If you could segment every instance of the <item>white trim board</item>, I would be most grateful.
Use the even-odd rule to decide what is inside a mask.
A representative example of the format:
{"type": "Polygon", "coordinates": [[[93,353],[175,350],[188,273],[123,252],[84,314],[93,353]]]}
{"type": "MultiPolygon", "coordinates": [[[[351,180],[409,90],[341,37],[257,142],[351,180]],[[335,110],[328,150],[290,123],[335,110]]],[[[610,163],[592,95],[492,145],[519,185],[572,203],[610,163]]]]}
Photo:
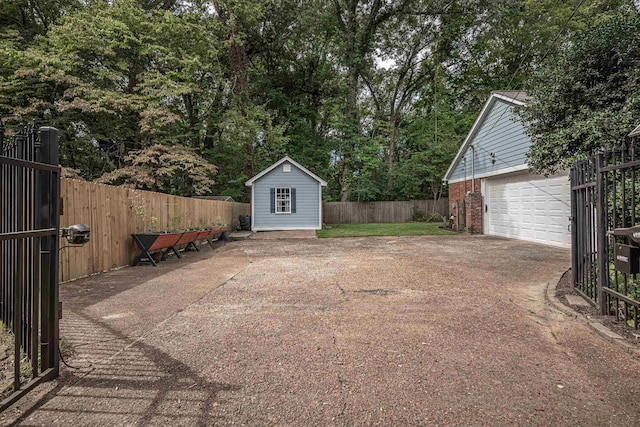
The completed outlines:
{"type": "MultiPolygon", "coordinates": [[[[473,179],[479,179],[491,177],[510,173],[523,171],[528,170],[528,164],[523,164],[521,165],[513,166],[497,170],[474,175],[473,179]]],[[[447,182],[451,184],[473,180],[471,176],[467,176],[465,181],[465,178],[458,178],[447,182]]]]}
{"type": "Polygon", "coordinates": [[[252,186],[251,189],[251,230],[253,230],[254,229],[255,213],[254,191],[254,189],[255,187],[252,186]]]}
{"type": "Polygon", "coordinates": [[[319,188],[319,228],[317,229],[322,229],[323,213],[322,193],[322,188],[320,185],[319,188]]]}

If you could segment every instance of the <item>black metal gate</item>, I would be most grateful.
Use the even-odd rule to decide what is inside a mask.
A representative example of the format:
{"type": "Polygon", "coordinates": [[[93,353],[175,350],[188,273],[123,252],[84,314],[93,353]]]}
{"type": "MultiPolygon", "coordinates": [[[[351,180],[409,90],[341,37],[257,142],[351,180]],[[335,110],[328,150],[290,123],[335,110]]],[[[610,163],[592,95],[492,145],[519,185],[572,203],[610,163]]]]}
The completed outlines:
{"type": "Polygon", "coordinates": [[[597,235],[596,231],[597,215],[596,168],[594,163],[589,160],[576,162],[570,171],[571,190],[572,240],[572,265],[573,283],[575,290],[595,306],[599,296],[597,270],[597,235]]]}
{"type": "Polygon", "coordinates": [[[58,276],[58,258],[60,169],[58,165],[58,132],[55,128],[43,127],[36,131],[34,124],[27,127],[21,126],[11,138],[4,138],[4,129],[0,120],[0,319],[3,327],[1,333],[13,343],[13,381],[9,384],[3,384],[0,411],[4,410],[38,384],[57,377],[59,372],[58,341],[59,337],[58,276]]]}
{"type": "Polygon", "coordinates": [[[639,325],[640,299],[640,275],[634,269],[640,269],[640,246],[631,240],[634,229],[629,229],[640,223],[640,161],[636,152],[637,147],[635,139],[631,145],[624,144],[620,147],[600,153],[586,160],[576,162],[571,169],[572,233],[572,267],[574,288],[605,315],[611,315],[637,329],[639,325]],[[620,268],[620,262],[616,263],[616,259],[623,260],[634,268],[620,268]],[[619,253],[616,257],[616,251],[626,250],[631,253],[619,253]]]}

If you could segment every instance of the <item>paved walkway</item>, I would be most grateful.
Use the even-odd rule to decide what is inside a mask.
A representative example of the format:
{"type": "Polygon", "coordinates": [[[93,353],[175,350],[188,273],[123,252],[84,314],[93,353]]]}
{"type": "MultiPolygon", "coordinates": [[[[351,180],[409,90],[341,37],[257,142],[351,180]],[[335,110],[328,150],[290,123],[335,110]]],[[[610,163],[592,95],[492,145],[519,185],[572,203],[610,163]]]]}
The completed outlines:
{"type": "Polygon", "coordinates": [[[20,425],[443,425],[571,425],[592,426],[637,424],[640,386],[640,361],[615,347],[581,323],[544,303],[545,284],[570,264],[568,251],[496,238],[455,236],[351,239],[312,239],[232,242],[209,254],[192,254],[198,262],[172,260],[159,267],[130,268],[64,285],[61,291],[66,305],[61,334],[77,349],[71,363],[82,369],[65,369],[62,380],[3,414],[1,421],[17,420],[20,425]]]}

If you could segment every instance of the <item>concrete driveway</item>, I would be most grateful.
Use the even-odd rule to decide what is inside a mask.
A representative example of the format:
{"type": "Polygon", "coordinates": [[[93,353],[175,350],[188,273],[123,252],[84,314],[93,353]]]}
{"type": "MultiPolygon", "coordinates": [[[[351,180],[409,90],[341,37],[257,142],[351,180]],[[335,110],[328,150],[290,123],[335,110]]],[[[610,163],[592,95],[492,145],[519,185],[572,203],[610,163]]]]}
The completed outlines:
{"type": "Polygon", "coordinates": [[[61,334],[77,350],[69,363],[81,369],[65,369],[61,380],[27,398],[2,416],[2,421],[26,425],[257,425],[261,426],[372,425],[572,425],[591,426],[639,424],[640,362],[594,333],[577,320],[564,315],[544,302],[545,285],[570,266],[569,251],[504,239],[464,236],[386,238],[259,240],[242,241],[165,262],[156,268],[141,265],[63,285],[60,293],[65,305],[61,334]]]}

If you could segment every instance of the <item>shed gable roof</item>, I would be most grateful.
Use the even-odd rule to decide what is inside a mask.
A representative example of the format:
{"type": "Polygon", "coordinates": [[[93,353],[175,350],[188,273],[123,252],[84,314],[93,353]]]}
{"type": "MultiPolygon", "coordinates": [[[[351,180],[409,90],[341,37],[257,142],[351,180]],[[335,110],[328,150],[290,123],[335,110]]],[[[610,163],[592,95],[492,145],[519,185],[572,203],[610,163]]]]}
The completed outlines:
{"type": "Polygon", "coordinates": [[[493,91],[481,111],[447,171],[443,179],[444,181],[448,181],[459,163],[474,140],[492,109],[498,101],[516,106],[524,106],[530,98],[524,91],[493,91]]]}
{"type": "Polygon", "coordinates": [[[327,182],[323,180],[316,175],[311,172],[298,163],[293,160],[290,157],[286,156],[269,167],[245,182],[245,186],[252,186],[254,182],[258,180],[285,162],[289,162],[315,180],[319,182],[321,186],[327,186],[327,182]]]}

